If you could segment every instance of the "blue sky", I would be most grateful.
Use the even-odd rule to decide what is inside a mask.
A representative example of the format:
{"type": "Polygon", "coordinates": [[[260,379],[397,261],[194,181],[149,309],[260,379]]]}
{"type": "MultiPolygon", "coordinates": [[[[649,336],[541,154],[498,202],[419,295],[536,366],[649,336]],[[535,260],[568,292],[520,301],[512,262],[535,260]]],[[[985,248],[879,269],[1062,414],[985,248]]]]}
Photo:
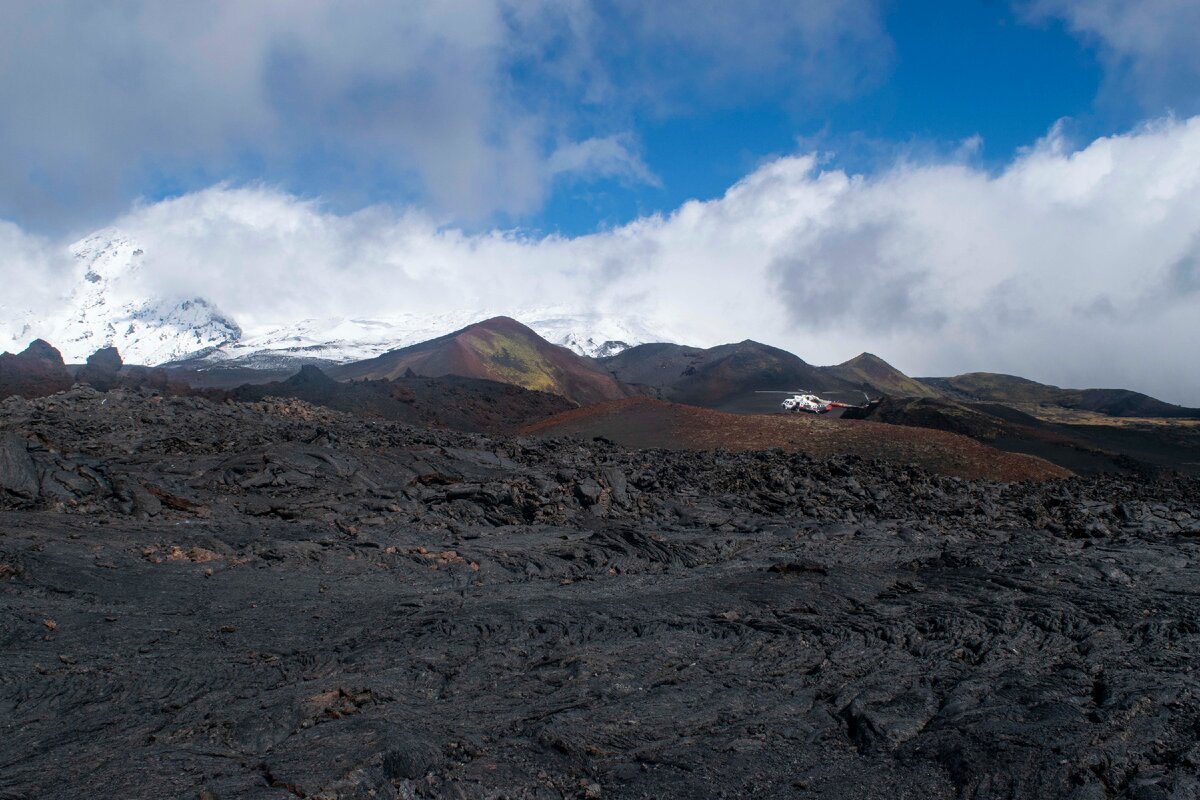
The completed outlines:
{"type": "Polygon", "coordinates": [[[886,37],[873,44],[888,51],[877,74],[862,89],[839,97],[814,97],[781,81],[740,103],[735,97],[711,106],[696,98],[687,110],[639,119],[637,131],[646,165],[661,179],[661,186],[632,186],[615,181],[591,181],[564,186],[530,224],[576,233],[651,211],[669,211],[688,198],[714,198],[767,157],[810,149],[826,151],[835,165],[860,173],[889,167],[897,157],[952,153],[974,136],[982,140],[971,159],[995,167],[1009,162],[1018,149],[1030,146],[1060,120],[1067,120],[1072,134],[1084,139],[1125,128],[1141,118],[1145,110],[1132,103],[1096,109],[1103,73],[1096,49],[1052,19],[1023,21],[1013,6],[992,0],[913,0],[888,4],[882,16],[886,37]]]}
{"type": "Polygon", "coordinates": [[[698,99],[685,111],[639,119],[637,130],[646,164],[661,180],[661,186],[632,186],[615,181],[594,181],[564,186],[530,224],[576,233],[651,211],[668,211],[687,199],[716,197],[765,158],[809,149],[826,152],[834,165],[865,174],[891,165],[898,158],[951,154],[974,136],[981,141],[971,160],[993,167],[1008,163],[1020,148],[1029,147],[1062,119],[1080,140],[1124,129],[1142,118],[1146,110],[1133,102],[1097,107],[1104,74],[1096,48],[1072,33],[1057,19],[1023,20],[1014,6],[992,0],[912,0],[884,5],[882,19],[886,36],[872,46],[888,49],[877,75],[858,91],[835,97],[814,97],[781,81],[740,103],[735,97],[714,105],[698,99]]]}

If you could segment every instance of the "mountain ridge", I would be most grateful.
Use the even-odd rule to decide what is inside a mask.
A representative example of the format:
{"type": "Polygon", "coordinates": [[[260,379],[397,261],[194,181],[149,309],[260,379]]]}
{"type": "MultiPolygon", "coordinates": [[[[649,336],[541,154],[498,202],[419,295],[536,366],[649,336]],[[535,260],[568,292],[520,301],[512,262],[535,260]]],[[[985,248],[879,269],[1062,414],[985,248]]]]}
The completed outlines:
{"type": "MultiPolygon", "coordinates": [[[[75,242],[70,249],[73,280],[58,312],[43,316],[21,306],[21,298],[6,298],[0,306],[0,348],[17,352],[33,338],[53,342],[67,363],[78,364],[103,347],[117,348],[128,365],[167,366],[184,370],[258,370],[279,374],[313,363],[328,369],[359,362],[461,331],[481,319],[500,316],[475,309],[442,313],[404,312],[382,319],[363,317],[310,319],[248,331],[204,294],[167,296],[148,290],[155,258],[133,236],[117,228],[103,228],[75,242]]],[[[789,352],[750,340],[704,348],[671,344],[654,321],[635,320],[592,311],[577,313],[560,308],[530,308],[503,315],[528,321],[528,327],[549,342],[598,361],[610,376],[626,384],[639,384],[665,398],[731,410],[769,411],[777,405],[758,392],[796,391],[841,392],[850,400],[865,392],[899,396],[1050,405],[1120,417],[1200,418],[1200,409],[1171,404],[1129,389],[1066,389],[1000,373],[972,372],[950,377],[912,378],[869,352],[840,364],[818,368],[789,352]]]]}
{"type": "Polygon", "coordinates": [[[127,363],[148,366],[180,366],[191,369],[230,368],[293,370],[306,363],[333,364],[354,362],[450,333],[502,311],[525,320],[546,339],[589,357],[611,355],[629,346],[665,337],[652,322],[566,307],[478,308],[440,313],[403,311],[385,318],[359,317],[304,318],[247,330],[203,293],[171,296],[154,292],[145,278],[153,272],[155,258],[132,235],[118,228],[102,228],[77,241],[69,249],[72,276],[58,308],[48,315],[22,306],[19,299],[0,300],[0,350],[19,350],[34,337],[54,342],[68,363],[82,363],[94,350],[107,346],[118,347],[127,363]]]}
{"type": "Polygon", "coordinates": [[[702,348],[664,343],[640,345],[599,361],[614,377],[628,384],[651,386],[659,397],[670,401],[730,411],[778,411],[777,393],[806,391],[823,392],[853,392],[857,386],[808,363],[798,356],[782,349],[748,339],[740,342],[702,348]]]}
{"type": "Polygon", "coordinates": [[[868,352],[864,352],[840,364],[820,368],[826,373],[849,383],[861,383],[864,388],[869,388],[883,394],[910,397],[940,397],[941,393],[934,387],[923,383],[907,375],[876,355],[868,352]]]}
{"type": "Polygon", "coordinates": [[[117,229],[104,229],[75,242],[70,248],[74,282],[58,314],[45,317],[13,308],[7,337],[14,345],[32,334],[54,342],[69,363],[79,363],[101,347],[117,347],[130,363],[154,365],[230,344],[241,339],[242,329],[207,298],[192,296],[157,296],[147,293],[141,283],[145,253],[130,237],[117,229]]]}
{"type": "Polygon", "coordinates": [[[951,377],[926,377],[914,379],[953,399],[980,402],[1016,403],[1034,405],[1052,405],[1079,411],[1089,411],[1117,417],[1200,418],[1200,408],[1191,408],[1166,402],[1137,391],[1126,389],[1070,389],[1042,383],[1018,376],[1001,373],[971,372],[951,377]]]}

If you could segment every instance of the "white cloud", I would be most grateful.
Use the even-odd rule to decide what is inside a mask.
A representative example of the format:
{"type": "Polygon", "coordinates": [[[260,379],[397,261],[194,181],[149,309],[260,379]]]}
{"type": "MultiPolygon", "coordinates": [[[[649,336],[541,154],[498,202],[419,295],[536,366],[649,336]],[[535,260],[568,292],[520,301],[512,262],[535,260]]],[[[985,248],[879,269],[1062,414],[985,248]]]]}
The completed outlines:
{"type": "Polygon", "coordinates": [[[39,320],[38,314],[54,307],[68,278],[70,268],[55,244],[47,239],[27,233],[14,224],[0,220],[0,292],[0,329],[6,334],[0,340],[6,342],[15,338],[33,338],[32,328],[39,320]]]}
{"type": "Polygon", "coordinates": [[[609,136],[600,138],[593,138],[580,142],[571,142],[556,149],[548,158],[546,166],[551,177],[578,174],[602,174],[617,177],[631,182],[658,186],[662,183],[643,162],[630,141],[630,137],[609,136]]]}
{"type": "MultiPolygon", "coordinates": [[[[6,4],[0,12],[0,99],[0,184],[6,186],[4,204],[27,218],[61,215],[64,200],[85,211],[138,191],[147,173],[224,175],[236,170],[240,158],[253,158],[265,174],[288,174],[293,169],[348,173],[350,185],[384,180],[405,185],[460,219],[477,219],[497,209],[519,214],[541,206],[550,176],[543,166],[551,141],[566,137],[565,120],[551,118],[514,95],[507,71],[521,48],[538,47],[556,30],[517,23],[558,5],[550,1],[520,4],[529,17],[510,16],[508,0],[467,0],[442,4],[363,1],[348,5],[314,0],[188,4],[135,1],[114,7],[72,2],[6,4]]],[[[589,176],[604,175],[615,162],[592,159],[571,166],[589,176]]],[[[626,148],[620,174],[626,177],[641,162],[626,148]]]]}
{"type": "MultiPolygon", "coordinates": [[[[771,69],[787,79],[790,92],[839,83],[841,75],[862,75],[864,60],[847,56],[859,46],[881,36],[874,0],[845,0],[740,6],[735,15],[726,4],[636,4],[625,10],[585,0],[456,0],[449,2],[286,0],[187,2],[53,0],[0,6],[0,216],[48,226],[113,213],[137,194],[200,186],[235,175],[265,178],[301,190],[337,190],[352,208],[378,196],[415,198],[446,218],[475,223],[497,212],[519,215],[538,210],[561,174],[653,182],[630,132],[650,93],[658,104],[694,82],[706,90],[732,76],[744,90],[771,69]],[[668,44],[685,62],[649,68],[668,44]],[[632,72],[615,67],[611,54],[619,49],[636,66],[632,72]],[[661,26],[677,25],[666,42],[661,26]]],[[[706,95],[706,106],[741,99],[706,95]]]]}
{"type": "Polygon", "coordinates": [[[1200,5],[1193,0],[1023,0],[1020,4],[1027,16],[1034,19],[1061,18],[1072,32],[1098,44],[1107,70],[1107,93],[1109,102],[1132,99],[1144,109],[1157,113],[1168,107],[1188,114],[1200,110],[1200,98],[1195,89],[1200,73],[1200,49],[1195,45],[1200,37],[1200,5]]]}
{"type": "MultiPolygon", "coordinates": [[[[1185,404],[1200,405],[1200,381],[1191,344],[1200,338],[1200,119],[1167,119],[1072,150],[1054,131],[996,174],[958,162],[904,163],[869,179],[822,167],[816,156],[800,155],[767,162],[713,201],[686,203],[670,215],[645,217],[616,229],[576,238],[527,236],[516,230],[472,234],[441,226],[425,213],[376,207],[345,216],[273,189],[219,187],[131,210],[113,223],[132,234],[146,250],[145,277],[155,291],[205,295],[249,330],[308,317],[378,317],[484,308],[500,313],[551,303],[593,313],[641,317],[698,345],[753,338],[790,349],[813,363],[838,362],[864,349],[878,353],[912,374],[950,374],[970,370],[1005,371],[1061,385],[1130,387],[1185,404]]],[[[0,262],[0,279],[11,285],[60,258],[65,245],[26,236],[11,226],[0,229],[23,255],[0,262]]]]}

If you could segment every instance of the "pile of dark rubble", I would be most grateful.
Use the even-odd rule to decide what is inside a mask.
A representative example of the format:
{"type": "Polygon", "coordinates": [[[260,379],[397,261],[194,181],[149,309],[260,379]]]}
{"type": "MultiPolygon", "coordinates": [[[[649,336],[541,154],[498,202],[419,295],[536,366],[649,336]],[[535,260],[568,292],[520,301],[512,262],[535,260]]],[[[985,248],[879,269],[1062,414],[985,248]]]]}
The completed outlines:
{"type": "Polygon", "coordinates": [[[1194,479],[1104,477],[1024,484],[968,482],[893,463],[761,453],[631,451],[605,442],[488,437],[368,421],[290,399],[239,403],[79,386],[49,397],[0,404],[0,800],[31,797],[364,798],[1040,798],[1169,800],[1200,797],[1200,487],[1194,479]]]}
{"type": "Polygon", "coordinates": [[[1196,480],[1166,477],[1149,482],[1124,477],[1027,484],[974,482],[930,474],[916,467],[850,458],[816,461],[802,454],[632,451],[601,441],[511,439],[418,428],[396,423],[369,421],[292,400],[239,403],[120,390],[103,393],[81,386],[51,397],[28,400],[12,397],[0,404],[0,503],[9,508],[47,508],[69,513],[156,516],[161,514],[238,515],[315,520],[359,528],[397,522],[425,527],[490,527],[519,524],[568,525],[595,518],[661,525],[701,526],[729,532],[802,519],[853,523],[862,520],[948,521],[964,529],[1046,529],[1058,535],[1098,539],[1121,534],[1200,535],[1196,480]]]}

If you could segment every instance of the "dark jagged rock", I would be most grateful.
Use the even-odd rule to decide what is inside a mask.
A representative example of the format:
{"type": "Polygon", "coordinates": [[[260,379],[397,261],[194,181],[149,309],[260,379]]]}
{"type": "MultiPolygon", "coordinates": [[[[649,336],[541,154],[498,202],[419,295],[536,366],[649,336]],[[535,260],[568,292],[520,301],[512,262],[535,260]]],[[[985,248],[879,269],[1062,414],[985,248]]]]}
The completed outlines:
{"type": "Polygon", "coordinates": [[[101,392],[114,388],[122,383],[121,371],[123,366],[123,362],[116,347],[106,347],[97,351],[87,358],[87,362],[76,373],[75,378],[77,382],[89,384],[101,392]]]}
{"type": "Polygon", "coordinates": [[[340,384],[330,377],[316,365],[302,365],[296,374],[282,382],[283,387],[301,390],[310,390],[327,391],[335,388],[340,384]]]}
{"type": "Polygon", "coordinates": [[[0,398],[16,395],[28,398],[38,397],[65,390],[71,386],[73,381],[66,368],[60,352],[44,340],[39,339],[30,343],[27,349],[18,354],[0,353],[0,398]]]}
{"type": "Polygon", "coordinates": [[[23,352],[15,355],[7,353],[0,354],[0,399],[16,395],[26,398],[46,397],[69,389],[78,382],[102,392],[118,388],[140,390],[161,394],[184,395],[198,394],[216,396],[224,395],[219,391],[194,391],[184,382],[174,379],[170,373],[160,368],[124,365],[118,351],[112,347],[102,348],[88,358],[87,363],[79,367],[73,377],[65,365],[60,352],[44,340],[36,340],[23,352]]]}
{"type": "Polygon", "coordinates": [[[29,363],[38,363],[50,369],[63,365],[63,359],[60,352],[49,343],[41,339],[36,339],[27,346],[26,350],[19,354],[20,358],[29,363]]]}
{"type": "Polygon", "coordinates": [[[87,358],[86,365],[89,367],[107,373],[118,373],[121,369],[123,365],[123,361],[116,347],[109,346],[100,349],[87,358]]]}
{"type": "Polygon", "coordinates": [[[39,484],[37,469],[27,450],[26,442],[11,432],[0,433],[0,491],[6,492],[19,500],[34,500],[38,496],[39,484]]]}
{"type": "Polygon", "coordinates": [[[1166,474],[1147,481],[1114,476],[1029,483],[969,482],[886,461],[768,451],[638,451],[603,441],[542,440],[460,433],[355,417],[291,399],[234,403],[80,387],[48,398],[0,401],[0,475],[6,486],[39,476],[38,493],[0,494],[0,797],[650,798],[665,797],[977,798],[1192,797],[1200,790],[1200,676],[1200,484],[1166,474]]]}

